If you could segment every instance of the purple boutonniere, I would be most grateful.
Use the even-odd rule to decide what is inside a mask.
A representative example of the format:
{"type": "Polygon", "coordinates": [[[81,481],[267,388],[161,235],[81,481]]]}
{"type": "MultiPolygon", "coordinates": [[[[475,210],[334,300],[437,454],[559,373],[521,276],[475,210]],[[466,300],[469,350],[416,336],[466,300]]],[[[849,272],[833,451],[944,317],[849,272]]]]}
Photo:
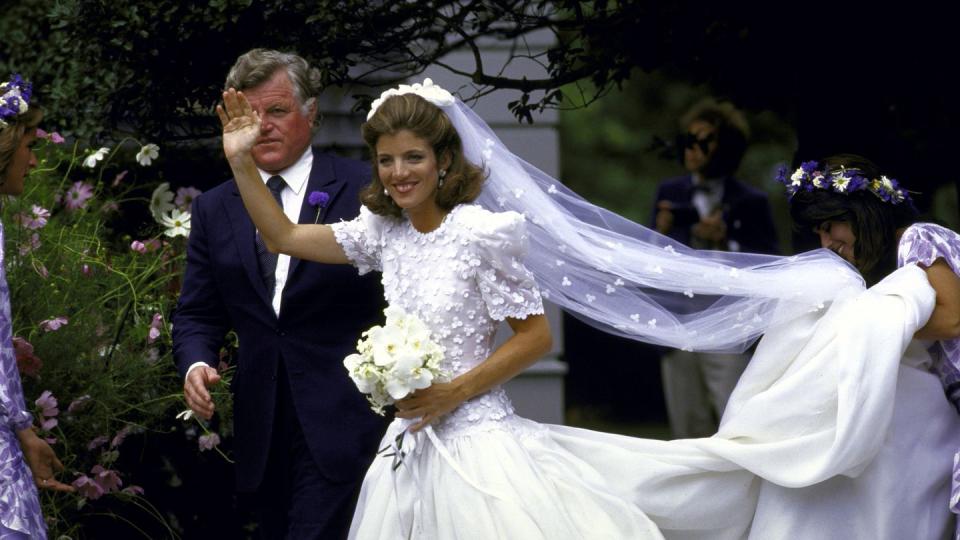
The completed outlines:
{"type": "Polygon", "coordinates": [[[322,217],[324,209],[325,209],[330,199],[329,193],[322,191],[311,191],[308,196],[308,203],[312,206],[316,207],[315,223],[319,223],[322,217]]]}

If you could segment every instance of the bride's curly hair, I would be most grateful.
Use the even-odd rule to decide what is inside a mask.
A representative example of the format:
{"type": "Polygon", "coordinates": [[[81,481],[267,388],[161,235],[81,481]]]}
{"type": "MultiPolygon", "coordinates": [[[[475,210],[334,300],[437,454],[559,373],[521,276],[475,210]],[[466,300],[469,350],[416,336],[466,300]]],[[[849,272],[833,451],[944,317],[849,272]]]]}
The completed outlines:
{"type": "Polygon", "coordinates": [[[375,113],[362,127],[362,136],[370,151],[373,163],[372,182],[360,192],[361,202],[376,214],[401,217],[401,210],[389,195],[384,194],[384,185],[379,177],[376,161],[376,144],[382,135],[391,135],[406,129],[429,143],[438,162],[450,159],[443,185],[436,191],[436,203],[442,210],[449,211],[459,204],[471,202],[479,196],[486,174],[482,168],[472,163],[465,157],[460,136],[445,113],[441,109],[415,94],[403,94],[389,97],[378,107],[375,113]]]}
{"type": "MultiPolygon", "coordinates": [[[[893,204],[886,202],[869,190],[860,190],[849,193],[837,193],[831,190],[815,189],[811,191],[800,190],[790,200],[790,212],[796,227],[801,230],[812,230],[829,221],[848,222],[855,237],[854,252],[855,264],[869,286],[875,284],[895,269],[898,245],[897,231],[910,225],[916,221],[918,213],[911,203],[893,204]]],[[[866,178],[880,178],[882,173],[879,167],[867,158],[852,154],[838,154],[820,161],[824,174],[842,169],[857,169],[866,178]]]]}

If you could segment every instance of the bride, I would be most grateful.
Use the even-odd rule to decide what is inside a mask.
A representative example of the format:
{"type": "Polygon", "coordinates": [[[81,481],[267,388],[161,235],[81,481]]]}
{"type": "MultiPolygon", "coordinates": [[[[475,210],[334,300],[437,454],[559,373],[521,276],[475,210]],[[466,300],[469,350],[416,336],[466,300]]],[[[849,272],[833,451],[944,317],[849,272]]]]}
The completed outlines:
{"type": "MultiPolygon", "coordinates": [[[[826,251],[788,258],[740,254],[695,252],[588,203],[506,150],[485,124],[463,104],[430,81],[387,91],[375,102],[362,132],[374,158],[374,175],[358,219],[333,225],[292,225],[272,199],[249,154],[259,132],[259,119],[240,92],[228,91],[218,112],[224,125],[224,149],[249,212],[269,249],[320,262],[353,264],[362,272],[381,270],[387,301],[421,318],[446,350],[445,367],[455,375],[449,383],[437,383],[401,401],[383,444],[394,446],[394,459],[376,458],[366,475],[350,535],[356,538],[661,538],[791,537],[789,526],[779,531],[776,516],[784,511],[808,520],[826,518],[838,527],[881,520],[938,537],[945,530],[947,498],[935,508],[948,467],[937,463],[950,436],[960,436],[960,422],[932,396],[902,400],[898,365],[913,336],[933,311],[935,297],[921,270],[906,267],[868,291],[856,271],[826,251]],[[536,423],[517,416],[499,385],[533,362],[550,345],[540,297],[548,298],[609,331],[655,343],[706,350],[737,350],[766,333],[729,406],[719,433],[710,439],[651,441],[536,423]],[[850,498],[842,507],[804,514],[804,499],[789,498],[837,475],[856,477],[893,443],[915,449],[906,463],[883,461],[888,485],[882,485],[869,508],[850,498]],[[515,334],[496,350],[491,350],[495,321],[506,320],[515,334]]],[[[910,397],[932,391],[921,384],[909,386],[910,397]]]]}

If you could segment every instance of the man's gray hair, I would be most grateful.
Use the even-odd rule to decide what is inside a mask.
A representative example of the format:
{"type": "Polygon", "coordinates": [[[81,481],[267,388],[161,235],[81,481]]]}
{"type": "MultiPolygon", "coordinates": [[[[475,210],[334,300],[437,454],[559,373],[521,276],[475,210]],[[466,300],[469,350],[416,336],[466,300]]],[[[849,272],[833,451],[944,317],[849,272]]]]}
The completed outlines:
{"type": "Polygon", "coordinates": [[[230,70],[226,78],[224,90],[234,88],[241,91],[256,87],[270,79],[278,69],[285,69],[292,84],[294,95],[301,107],[302,113],[306,115],[321,90],[321,75],[319,70],[310,66],[308,62],[299,55],[269,49],[257,48],[249,51],[240,56],[230,70]]]}

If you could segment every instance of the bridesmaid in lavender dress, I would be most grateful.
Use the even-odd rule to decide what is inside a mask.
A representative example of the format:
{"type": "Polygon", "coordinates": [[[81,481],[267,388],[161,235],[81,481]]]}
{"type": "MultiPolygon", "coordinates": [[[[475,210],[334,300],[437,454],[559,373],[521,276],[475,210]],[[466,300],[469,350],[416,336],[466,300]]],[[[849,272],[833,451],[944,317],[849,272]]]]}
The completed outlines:
{"type": "MultiPolygon", "coordinates": [[[[72,487],[53,479],[54,470],[63,468],[50,446],[36,435],[32,428],[33,416],[26,408],[12,342],[12,324],[9,290],[6,279],[3,250],[4,230],[0,222],[0,540],[27,539],[46,539],[46,529],[40,509],[37,487],[72,492],[72,487]]],[[[38,163],[31,149],[42,114],[37,108],[29,109],[30,85],[16,75],[8,82],[0,83],[0,194],[17,196],[22,193],[25,174],[38,163]]]]}

